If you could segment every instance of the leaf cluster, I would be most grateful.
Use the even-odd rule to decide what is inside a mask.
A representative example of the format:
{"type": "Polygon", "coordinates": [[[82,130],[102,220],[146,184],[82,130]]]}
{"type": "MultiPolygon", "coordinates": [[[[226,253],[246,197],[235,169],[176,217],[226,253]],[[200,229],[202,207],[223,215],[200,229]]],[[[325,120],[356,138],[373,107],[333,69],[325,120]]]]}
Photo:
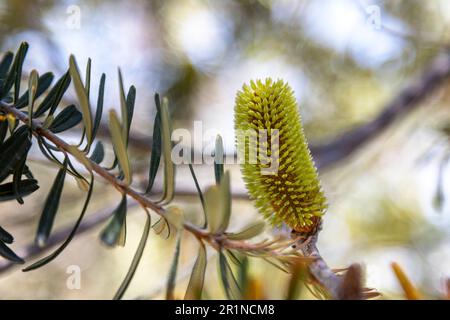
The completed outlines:
{"type": "MultiPolygon", "coordinates": [[[[290,249],[291,241],[277,239],[254,244],[246,242],[264,232],[264,222],[256,222],[235,233],[228,231],[232,214],[232,198],[229,172],[224,170],[222,138],[217,136],[215,151],[214,172],[216,184],[203,191],[200,187],[192,164],[189,168],[203,209],[203,225],[197,225],[187,220],[180,208],[170,205],[175,195],[175,182],[176,168],[171,159],[172,143],[171,138],[172,128],[168,100],[155,94],[156,115],[154,119],[153,134],[148,170],[148,182],[143,190],[135,190],[133,184],[133,167],[130,162],[129,143],[137,90],[134,86],[126,88],[120,68],[118,72],[119,101],[120,111],[111,110],[107,118],[114,157],[106,165],[104,142],[97,135],[103,119],[106,75],[102,73],[97,91],[91,88],[91,59],[87,61],[83,77],[75,57],[70,56],[67,70],[57,81],[51,71],[40,75],[35,69],[29,73],[27,90],[21,90],[22,70],[29,44],[23,43],[15,54],[9,52],[4,54],[0,62],[0,201],[16,201],[23,205],[25,198],[38,190],[39,184],[30,169],[29,152],[33,143],[46,159],[58,169],[43,206],[35,235],[35,244],[45,249],[52,235],[54,222],[62,212],[61,204],[65,196],[64,187],[70,177],[76,180],[85,197],[79,215],[66,239],[52,253],[25,267],[22,271],[30,271],[44,266],[59,256],[74,238],[89,207],[94,189],[94,181],[101,175],[121,193],[120,199],[99,236],[101,242],[110,248],[126,245],[128,204],[130,199],[139,203],[147,216],[142,235],[129,269],[114,297],[118,299],[122,298],[132,279],[141,259],[151,230],[160,235],[167,237],[175,230],[177,240],[171,267],[168,274],[166,297],[170,299],[176,298],[175,293],[177,274],[185,231],[195,236],[199,243],[198,251],[184,299],[202,299],[208,259],[207,245],[217,252],[218,272],[227,298],[232,299],[242,298],[248,287],[248,257],[259,257],[288,272],[293,260],[298,261],[299,255],[290,249]],[[163,167],[163,190],[155,200],[152,192],[159,167],[163,167]],[[70,145],[63,140],[63,134],[71,131],[81,133],[78,143],[70,145]],[[67,104],[64,98],[71,87],[77,96],[75,103],[67,104]],[[159,217],[152,225],[152,212],[159,217]],[[82,172],[76,164],[81,164],[86,170],[82,172]]],[[[0,226],[0,255],[14,263],[26,262],[8,247],[13,241],[12,235],[0,226]]]]}

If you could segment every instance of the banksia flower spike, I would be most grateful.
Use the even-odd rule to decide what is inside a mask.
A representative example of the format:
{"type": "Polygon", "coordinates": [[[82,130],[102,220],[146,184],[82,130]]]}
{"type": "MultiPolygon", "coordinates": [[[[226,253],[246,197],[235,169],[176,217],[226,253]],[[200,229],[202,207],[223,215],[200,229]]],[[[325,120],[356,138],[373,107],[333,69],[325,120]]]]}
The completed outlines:
{"type": "Polygon", "coordinates": [[[264,81],[251,81],[249,85],[244,85],[242,90],[237,93],[235,109],[235,124],[237,148],[241,169],[246,186],[259,211],[274,225],[278,226],[284,223],[300,234],[309,235],[314,234],[326,209],[326,200],[321,188],[316,168],[310,153],[302,127],[300,115],[297,110],[297,104],[292,89],[281,80],[274,82],[269,78],[264,81]]]}

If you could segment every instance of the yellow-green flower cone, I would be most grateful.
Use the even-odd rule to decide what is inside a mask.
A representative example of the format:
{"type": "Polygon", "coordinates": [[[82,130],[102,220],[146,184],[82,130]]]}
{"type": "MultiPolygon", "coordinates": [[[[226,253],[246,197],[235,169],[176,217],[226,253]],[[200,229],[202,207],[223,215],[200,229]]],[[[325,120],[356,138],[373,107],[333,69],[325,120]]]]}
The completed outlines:
{"type": "Polygon", "coordinates": [[[237,93],[235,109],[235,124],[237,148],[240,159],[243,178],[251,197],[262,214],[272,223],[277,226],[283,222],[296,231],[303,234],[314,234],[327,207],[325,197],[322,191],[316,168],[310,153],[303,130],[300,116],[292,89],[281,80],[274,82],[269,78],[264,81],[259,80],[243,86],[242,90],[237,93]],[[266,132],[266,138],[261,136],[261,132],[266,132]],[[254,146],[248,141],[255,141],[254,146]],[[253,147],[258,152],[252,152],[253,147]]]}

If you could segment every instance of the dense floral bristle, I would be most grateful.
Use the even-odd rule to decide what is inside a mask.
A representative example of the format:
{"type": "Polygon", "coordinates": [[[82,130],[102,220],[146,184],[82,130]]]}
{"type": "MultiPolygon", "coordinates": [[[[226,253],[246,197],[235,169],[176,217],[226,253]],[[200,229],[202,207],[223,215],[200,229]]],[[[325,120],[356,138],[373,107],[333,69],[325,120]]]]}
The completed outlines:
{"type": "Polygon", "coordinates": [[[235,109],[235,121],[236,139],[238,152],[241,156],[241,169],[246,186],[261,213],[275,225],[279,226],[283,222],[298,232],[306,234],[311,234],[315,232],[326,209],[326,200],[321,188],[316,169],[308,147],[301,123],[301,119],[297,109],[297,105],[293,92],[290,87],[281,80],[274,82],[269,78],[264,81],[251,81],[249,85],[244,85],[242,90],[237,93],[235,109]],[[257,161],[251,161],[252,155],[252,148],[256,146],[255,157],[257,161]],[[266,132],[266,140],[260,132],[266,132]],[[253,140],[255,146],[250,145],[253,140]]]}

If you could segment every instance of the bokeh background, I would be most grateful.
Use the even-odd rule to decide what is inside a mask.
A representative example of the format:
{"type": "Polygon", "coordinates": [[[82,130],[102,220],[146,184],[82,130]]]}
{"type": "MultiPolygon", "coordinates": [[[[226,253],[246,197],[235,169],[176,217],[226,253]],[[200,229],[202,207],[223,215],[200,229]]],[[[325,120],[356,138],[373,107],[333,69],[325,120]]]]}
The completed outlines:
{"type": "MultiPolygon", "coordinates": [[[[204,132],[214,130],[221,133],[228,153],[234,153],[233,112],[235,92],[250,79],[270,77],[284,79],[295,89],[309,143],[314,146],[326,144],[349,130],[371,123],[401,91],[419,79],[436,57],[447,54],[450,41],[450,2],[445,0],[371,1],[345,0],[159,1],[53,0],[1,0],[0,5],[0,51],[15,50],[23,40],[31,44],[23,74],[35,68],[41,73],[52,70],[58,77],[67,70],[69,54],[74,53],[80,65],[84,65],[89,57],[93,60],[93,88],[97,88],[102,71],[107,74],[106,108],[119,108],[117,67],[121,68],[127,86],[134,84],[137,89],[136,113],[132,128],[134,140],[132,151],[137,186],[145,184],[149,159],[149,147],[146,142],[151,135],[155,110],[153,95],[158,92],[169,98],[175,128],[193,129],[195,121],[201,121],[204,132]]],[[[377,289],[386,299],[404,298],[390,265],[393,261],[399,263],[416,286],[429,298],[443,297],[450,274],[450,207],[446,197],[450,194],[447,163],[450,105],[449,84],[445,81],[412,111],[402,114],[390,125],[345,158],[320,168],[321,179],[330,204],[318,245],[326,261],[334,268],[343,268],[355,262],[362,263],[366,272],[366,285],[377,289]]],[[[98,236],[105,223],[97,224],[79,236],[55,262],[32,273],[23,273],[17,267],[5,268],[5,260],[0,260],[0,298],[43,299],[107,299],[112,296],[126,272],[140,237],[144,216],[139,210],[129,209],[127,247],[110,250],[100,243],[98,236]],[[67,289],[68,269],[73,264],[82,269],[82,289],[67,289]]],[[[33,168],[42,188],[21,207],[12,202],[0,205],[1,224],[16,236],[14,250],[20,253],[32,242],[43,203],[56,171],[35,151],[33,168]]],[[[175,241],[152,234],[135,278],[125,298],[162,298],[175,241]]],[[[272,266],[257,260],[251,260],[250,271],[261,298],[284,298],[288,277],[272,266]]],[[[231,171],[234,197],[231,229],[236,230],[260,217],[247,199],[238,166],[230,164],[225,167],[231,171]]],[[[176,203],[188,216],[200,215],[201,209],[192,179],[186,167],[181,165],[178,169],[176,203]]],[[[70,226],[79,212],[83,195],[73,180],[65,186],[62,206],[57,218],[55,232],[70,226]]],[[[182,298],[196,254],[196,240],[187,236],[183,239],[176,294],[182,298]]],[[[120,195],[109,186],[99,183],[88,216],[111,210],[119,201],[120,195]]],[[[216,256],[210,252],[206,286],[207,297],[222,298],[223,294],[217,279],[216,256]]],[[[212,165],[195,165],[202,188],[215,183],[212,165]]],[[[212,142],[214,133],[203,142],[212,142]]],[[[312,298],[305,291],[301,298],[312,298]]],[[[269,229],[262,238],[272,236],[269,229]]]]}

